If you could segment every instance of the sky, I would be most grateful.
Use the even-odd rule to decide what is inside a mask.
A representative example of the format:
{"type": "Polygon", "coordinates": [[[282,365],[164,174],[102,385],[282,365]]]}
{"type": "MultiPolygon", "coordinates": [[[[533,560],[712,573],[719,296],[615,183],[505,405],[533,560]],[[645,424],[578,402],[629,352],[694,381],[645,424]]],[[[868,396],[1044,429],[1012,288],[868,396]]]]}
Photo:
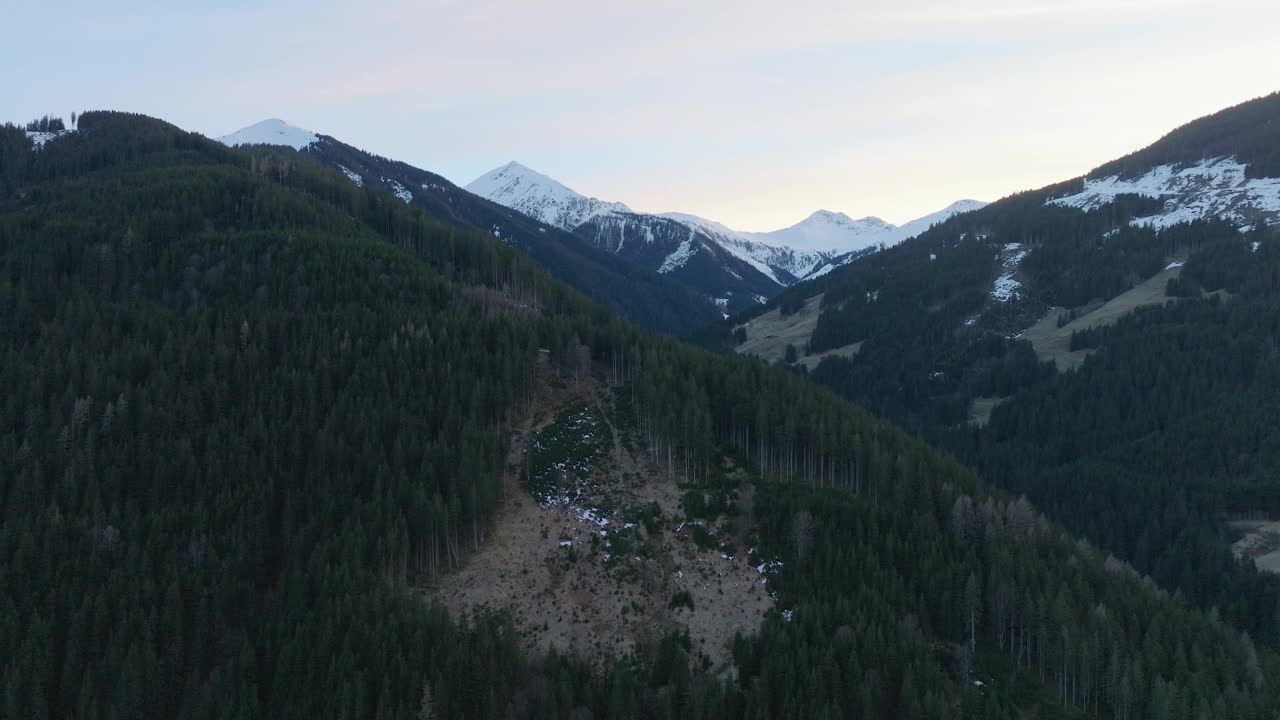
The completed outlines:
{"type": "Polygon", "coordinates": [[[1272,0],[790,0],[366,0],[110,0],[24,2],[4,12],[11,31],[0,46],[0,122],[97,108],[142,112],[213,137],[273,116],[463,183],[515,159],[581,192],[650,212],[683,211],[718,220],[741,230],[769,230],[792,224],[819,208],[903,222],[964,198],[989,200],[1076,176],[1149,143],[1181,123],[1280,88],[1280,4],[1272,0]]]}

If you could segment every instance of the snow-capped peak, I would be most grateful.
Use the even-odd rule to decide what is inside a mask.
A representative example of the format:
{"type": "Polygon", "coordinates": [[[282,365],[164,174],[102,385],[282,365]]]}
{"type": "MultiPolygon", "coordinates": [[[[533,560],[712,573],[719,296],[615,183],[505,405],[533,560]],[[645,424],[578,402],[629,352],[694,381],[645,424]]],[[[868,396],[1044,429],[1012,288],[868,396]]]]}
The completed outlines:
{"type": "MultiPolygon", "coordinates": [[[[873,216],[855,219],[842,212],[820,209],[792,226],[770,232],[742,232],[711,220],[685,213],[669,212],[655,217],[677,222],[702,236],[780,285],[788,285],[795,278],[802,278],[842,258],[846,261],[859,252],[880,245],[892,245],[914,236],[953,215],[982,207],[985,203],[962,199],[939,211],[899,227],[873,216]]],[[[640,217],[624,204],[607,202],[580,194],[552,178],[513,161],[495,169],[468,184],[465,190],[572,233],[593,220],[619,214],[640,217]]],[[[626,247],[624,231],[605,244],[612,253],[626,247]]],[[[673,257],[686,259],[692,256],[697,235],[691,235],[684,252],[676,252],[673,257]]],[[[630,223],[636,218],[620,218],[619,222],[630,223]]],[[[669,270],[678,266],[673,263],[663,263],[669,270]]]]}
{"type": "Polygon", "coordinates": [[[879,243],[883,234],[894,229],[893,225],[877,217],[866,217],[855,220],[841,211],[817,210],[800,222],[786,228],[756,235],[759,240],[776,245],[781,245],[801,250],[831,252],[845,252],[862,249],[879,243]]]}
{"type": "Polygon", "coordinates": [[[945,215],[946,217],[983,208],[989,203],[972,199],[962,199],[952,203],[934,215],[945,215]]]}
{"type": "Polygon", "coordinates": [[[883,241],[888,245],[892,245],[925,232],[933,225],[941,223],[956,215],[984,208],[988,203],[981,201],[969,199],[964,199],[952,203],[941,210],[910,221],[893,229],[883,241]]]}
{"type": "Polygon", "coordinates": [[[852,218],[842,212],[819,209],[810,214],[805,220],[805,222],[827,222],[835,224],[848,224],[853,222],[852,218]]]}
{"type": "Polygon", "coordinates": [[[272,118],[254,124],[227,135],[217,138],[219,142],[229,146],[262,144],[288,146],[300,151],[318,140],[319,136],[311,131],[291,125],[283,120],[272,118]]]}
{"type": "Polygon", "coordinates": [[[631,213],[630,209],[622,203],[611,203],[582,195],[552,178],[513,161],[491,171],[464,187],[468,191],[557,227],[571,231],[593,217],[613,212],[631,213]]]}
{"type": "Polygon", "coordinates": [[[827,224],[841,226],[893,227],[892,225],[877,217],[870,216],[855,220],[843,212],[820,209],[811,214],[797,226],[808,224],[827,224]]]}

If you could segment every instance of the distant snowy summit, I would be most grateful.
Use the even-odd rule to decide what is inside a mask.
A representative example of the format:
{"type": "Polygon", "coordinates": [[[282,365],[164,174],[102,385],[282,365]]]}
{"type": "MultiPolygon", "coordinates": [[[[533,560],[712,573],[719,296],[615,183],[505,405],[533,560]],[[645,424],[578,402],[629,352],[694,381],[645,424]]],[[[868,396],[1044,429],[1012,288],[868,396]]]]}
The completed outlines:
{"type": "MultiPolygon", "coordinates": [[[[627,215],[632,225],[644,218],[672,220],[705,237],[733,256],[747,263],[778,285],[789,285],[823,268],[830,270],[842,258],[850,258],[874,248],[893,245],[918,234],[954,215],[984,207],[986,203],[974,200],[960,200],[939,211],[898,226],[876,217],[852,218],[841,212],[819,210],[792,226],[768,232],[746,232],[733,229],[721,223],[687,213],[673,212],[651,215],[635,213],[623,203],[604,201],[578,193],[555,180],[516,162],[511,162],[484,175],[466,186],[467,190],[552,225],[581,234],[580,229],[611,215],[627,215]]],[[[667,272],[693,254],[687,251],[663,263],[667,272]]],[[[645,232],[641,237],[652,237],[653,232],[645,232]]],[[[625,246],[614,244],[614,252],[625,246]]]]}
{"type": "Polygon", "coordinates": [[[220,142],[228,146],[249,145],[276,145],[292,147],[297,150],[302,150],[319,140],[319,135],[308,130],[294,126],[282,120],[273,118],[265,120],[241,129],[233,133],[216,138],[220,142]]]}
{"type": "Polygon", "coordinates": [[[874,216],[853,219],[844,213],[820,209],[793,226],[765,233],[746,233],[746,235],[772,244],[793,247],[799,249],[845,253],[881,246],[892,246],[921,233],[955,215],[983,208],[987,202],[966,199],[955,202],[941,210],[910,221],[899,226],[874,216]]]}
{"type": "Polygon", "coordinates": [[[803,250],[846,252],[861,249],[879,244],[884,236],[897,227],[875,216],[854,219],[844,213],[825,210],[817,210],[803,220],[789,227],[765,233],[750,233],[755,237],[772,244],[787,246],[803,250]]]}
{"type": "Polygon", "coordinates": [[[632,213],[629,208],[621,203],[603,201],[577,193],[559,182],[515,161],[492,170],[464,187],[468,191],[556,227],[569,231],[596,217],[611,213],[632,213]]]}

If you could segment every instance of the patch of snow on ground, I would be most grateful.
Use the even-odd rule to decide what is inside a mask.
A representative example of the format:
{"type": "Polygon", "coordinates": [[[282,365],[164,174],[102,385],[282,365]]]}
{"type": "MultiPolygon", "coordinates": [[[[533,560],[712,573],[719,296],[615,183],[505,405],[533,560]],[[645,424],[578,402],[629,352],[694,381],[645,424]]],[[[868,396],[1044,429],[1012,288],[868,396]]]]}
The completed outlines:
{"type": "Polygon", "coordinates": [[[1175,261],[1170,263],[1166,266],[1165,270],[1168,270],[1183,267],[1185,262],[1179,261],[1175,261]]]}
{"type": "Polygon", "coordinates": [[[837,265],[831,263],[827,263],[805,277],[806,280],[820,277],[835,269],[837,265]]]}
{"type": "Polygon", "coordinates": [[[765,561],[755,567],[756,571],[760,574],[765,574],[776,571],[784,565],[781,561],[775,560],[773,561],[765,561]]]}
{"type": "Polygon", "coordinates": [[[771,280],[781,285],[787,285],[776,275],[775,268],[781,268],[797,277],[802,277],[829,257],[829,252],[806,251],[769,242],[764,234],[739,232],[720,223],[687,213],[670,212],[660,215],[701,232],[731,254],[749,264],[771,280]]]}
{"type": "Polygon", "coordinates": [[[359,187],[363,187],[364,182],[362,176],[352,171],[348,168],[342,165],[337,165],[338,169],[349,179],[359,187]]]}
{"type": "Polygon", "coordinates": [[[801,277],[802,280],[809,280],[823,276],[838,268],[843,267],[864,256],[856,253],[850,253],[830,259],[808,274],[801,277]]]}
{"type": "Polygon", "coordinates": [[[1021,243],[1009,243],[1004,246],[1005,258],[1002,265],[1002,274],[994,281],[991,293],[992,298],[998,302],[1008,302],[1019,298],[1021,285],[1014,277],[1022,262],[1030,251],[1022,248],[1021,243]]]}
{"type": "Polygon", "coordinates": [[[46,143],[56,138],[75,132],[74,128],[66,130],[49,132],[35,131],[27,131],[26,134],[33,144],[33,149],[42,149],[46,143]]]}
{"type": "Polygon", "coordinates": [[[681,242],[677,249],[667,256],[657,271],[661,274],[669,273],[685,265],[688,261],[696,252],[697,248],[693,243],[694,231],[691,230],[689,238],[681,242]]]}
{"type": "Polygon", "coordinates": [[[411,203],[414,194],[397,181],[386,178],[382,179],[389,184],[393,194],[407,204],[411,203]]]}
{"type": "Polygon", "coordinates": [[[1141,177],[1126,179],[1114,176],[1098,179],[1085,178],[1082,192],[1051,200],[1047,203],[1090,211],[1113,202],[1119,195],[1134,194],[1164,201],[1164,209],[1160,213],[1131,220],[1132,225],[1151,227],[1158,230],[1176,224],[1217,217],[1241,223],[1254,214],[1280,215],[1280,178],[1245,178],[1245,166],[1232,158],[1216,158],[1185,166],[1164,165],[1153,168],[1141,177]]]}
{"type": "Polygon", "coordinates": [[[1252,241],[1251,246],[1252,252],[1258,252],[1261,245],[1260,241],[1252,241]]]}
{"type": "Polygon", "coordinates": [[[780,285],[786,285],[777,276],[773,269],[768,265],[752,255],[747,246],[734,242],[728,240],[717,243],[723,248],[731,254],[747,263],[771,280],[780,285]]]}
{"type": "Polygon", "coordinates": [[[584,521],[595,523],[598,527],[603,527],[609,524],[609,519],[601,516],[598,510],[594,509],[584,509],[579,511],[577,519],[584,521]]]}

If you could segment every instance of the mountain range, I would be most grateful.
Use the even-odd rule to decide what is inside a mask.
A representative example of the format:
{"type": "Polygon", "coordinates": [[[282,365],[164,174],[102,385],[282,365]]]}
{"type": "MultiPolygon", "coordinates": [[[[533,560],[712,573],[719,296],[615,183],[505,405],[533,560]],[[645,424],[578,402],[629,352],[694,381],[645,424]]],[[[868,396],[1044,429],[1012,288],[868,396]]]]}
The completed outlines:
{"type": "Polygon", "coordinates": [[[457,229],[482,232],[517,248],[544,267],[554,277],[639,325],[674,336],[690,335],[723,315],[706,296],[672,278],[643,269],[625,259],[597,249],[568,231],[536,220],[460,188],[438,174],[360,150],[335,138],[299,128],[278,119],[269,119],[217,139],[227,146],[287,146],[338,171],[352,183],[372,193],[383,191],[457,229]]]}
{"type": "Polygon", "coordinates": [[[515,161],[486,173],[464,187],[471,192],[575,234],[609,252],[629,258],[660,273],[680,276],[717,299],[718,304],[730,311],[743,309],[775,295],[780,289],[886,246],[891,246],[957,214],[984,207],[983,201],[961,200],[937,212],[897,226],[876,217],[853,219],[843,213],[819,210],[792,226],[769,232],[744,232],[692,214],[673,212],[657,214],[637,213],[623,203],[605,201],[576,192],[558,181],[515,161]]]}
{"type": "Polygon", "coordinates": [[[559,278],[637,322],[665,332],[686,336],[719,316],[741,312],[766,301],[801,279],[818,275],[921,232],[953,215],[981,208],[985,203],[966,199],[898,227],[873,216],[855,220],[842,213],[820,210],[790,227],[770,232],[740,232],[713,221],[683,213],[648,214],[635,212],[623,203],[602,201],[577,192],[547,176],[513,161],[460,188],[436,174],[365,152],[331,137],[297,127],[278,119],[268,119],[217,139],[226,145],[283,145],[324,160],[358,185],[371,184],[459,226],[482,230],[523,249],[559,278]],[[661,298],[665,306],[653,307],[653,298],[661,298]]]}

